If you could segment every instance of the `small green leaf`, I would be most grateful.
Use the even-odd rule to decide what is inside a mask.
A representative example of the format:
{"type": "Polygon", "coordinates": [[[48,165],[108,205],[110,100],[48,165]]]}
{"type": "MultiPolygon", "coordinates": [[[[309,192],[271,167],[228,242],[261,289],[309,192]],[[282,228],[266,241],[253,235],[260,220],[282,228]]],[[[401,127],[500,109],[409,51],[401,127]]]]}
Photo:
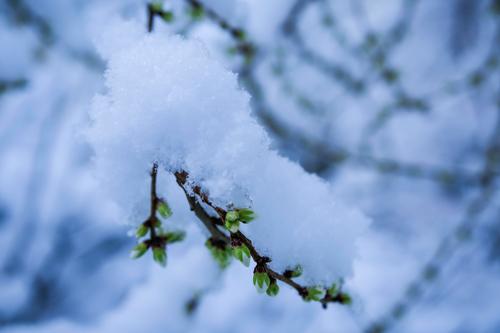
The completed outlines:
{"type": "Polygon", "coordinates": [[[224,269],[229,266],[231,257],[228,251],[223,250],[219,249],[216,249],[213,255],[216,260],[221,268],[224,269]]]}
{"type": "Polygon", "coordinates": [[[166,242],[170,244],[173,243],[181,241],[185,238],[185,232],[183,231],[175,231],[173,232],[169,232],[165,234],[165,238],[166,242]]]}
{"type": "Polygon", "coordinates": [[[293,278],[297,278],[301,276],[303,272],[302,266],[301,265],[297,265],[293,271],[292,270],[291,277],[293,278]]]}
{"type": "Polygon", "coordinates": [[[235,233],[239,230],[239,222],[237,221],[232,221],[226,220],[225,223],[225,228],[230,231],[230,232],[235,233]]]}
{"type": "Polygon", "coordinates": [[[200,6],[193,6],[190,11],[190,15],[192,19],[197,20],[202,18],[204,14],[204,11],[202,7],[200,6]]]}
{"type": "Polygon", "coordinates": [[[239,219],[239,215],[238,211],[232,210],[233,211],[229,211],[226,213],[225,220],[227,222],[235,222],[239,219]]]}
{"type": "Polygon", "coordinates": [[[335,283],[327,290],[327,294],[332,297],[338,296],[337,295],[339,292],[339,288],[335,283]]]}
{"type": "Polygon", "coordinates": [[[305,297],[305,300],[308,301],[320,301],[325,295],[325,291],[323,288],[319,287],[310,287],[308,288],[307,289],[308,293],[305,297]]]}
{"type": "Polygon", "coordinates": [[[162,15],[161,16],[164,21],[168,23],[172,22],[174,20],[174,16],[173,12],[169,11],[163,11],[162,15]]]}
{"type": "Polygon", "coordinates": [[[136,233],[135,234],[137,239],[144,237],[147,233],[149,229],[148,228],[148,227],[143,224],[142,224],[136,229],[136,233]]]}
{"type": "Polygon", "coordinates": [[[165,267],[167,258],[165,249],[160,247],[154,247],[153,250],[153,255],[154,261],[155,261],[163,267],[165,267]]]}
{"type": "Polygon", "coordinates": [[[240,29],[236,29],[232,31],[233,36],[237,39],[241,41],[244,41],[246,37],[245,31],[244,31],[240,29]]]}
{"type": "Polygon", "coordinates": [[[233,256],[247,267],[249,266],[251,256],[250,251],[246,245],[244,244],[241,245],[233,248],[233,256]]]}
{"type": "Polygon", "coordinates": [[[259,293],[262,293],[266,291],[271,283],[270,278],[266,272],[255,272],[253,278],[253,283],[259,293]]]}
{"type": "Polygon", "coordinates": [[[133,248],[130,254],[130,256],[132,259],[136,259],[141,257],[148,249],[148,246],[144,243],[139,243],[133,248]]]}
{"type": "Polygon", "coordinates": [[[248,223],[255,219],[255,214],[252,210],[248,209],[240,209],[239,211],[238,209],[239,221],[240,221],[244,223],[248,223]]]}
{"type": "Polygon", "coordinates": [[[155,1],[150,4],[151,11],[152,10],[154,12],[158,13],[162,11],[162,3],[159,1],[155,1]]]}
{"type": "Polygon", "coordinates": [[[267,295],[272,296],[276,296],[279,292],[279,287],[275,280],[273,280],[269,286],[266,291],[267,295]]]}
{"type": "Polygon", "coordinates": [[[219,244],[215,243],[210,239],[209,238],[205,244],[214,259],[219,265],[221,269],[225,269],[230,263],[232,255],[232,250],[230,247],[223,244],[219,244]]]}
{"type": "Polygon", "coordinates": [[[350,295],[346,293],[341,293],[339,296],[341,304],[350,305],[352,303],[352,299],[350,295]]]}
{"type": "Polygon", "coordinates": [[[243,261],[243,256],[242,252],[241,247],[236,247],[234,248],[233,249],[233,255],[237,260],[242,261],[243,261]]]}
{"type": "Polygon", "coordinates": [[[166,219],[172,216],[172,211],[168,204],[164,201],[161,201],[157,207],[157,210],[160,215],[164,218],[166,219]]]}

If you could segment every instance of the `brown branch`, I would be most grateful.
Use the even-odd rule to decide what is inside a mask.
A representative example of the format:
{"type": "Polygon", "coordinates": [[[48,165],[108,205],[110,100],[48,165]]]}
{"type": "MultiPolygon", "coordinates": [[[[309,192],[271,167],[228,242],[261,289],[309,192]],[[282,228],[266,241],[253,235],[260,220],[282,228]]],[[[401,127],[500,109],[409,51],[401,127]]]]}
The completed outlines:
{"type": "MultiPolygon", "coordinates": [[[[250,239],[240,231],[233,233],[228,236],[217,227],[220,225],[224,225],[224,221],[227,211],[213,203],[209,198],[207,193],[202,191],[200,187],[196,185],[191,187],[187,181],[189,174],[185,171],[179,171],[174,173],[177,183],[183,191],[191,208],[195,213],[198,218],[208,230],[213,238],[223,241],[226,244],[244,244],[249,250],[252,258],[256,264],[260,271],[266,272],[272,279],[278,280],[290,286],[296,290],[301,297],[305,298],[308,294],[308,288],[292,280],[288,271],[280,273],[272,269],[269,265],[271,258],[261,255],[257,250],[250,239]],[[197,198],[216,212],[219,217],[216,218],[209,215],[198,201],[197,198]],[[190,194],[188,187],[192,190],[193,194],[190,194]]],[[[338,293],[337,297],[326,294],[324,298],[319,300],[325,309],[328,303],[343,303],[345,299],[342,297],[342,293],[338,293]]]]}
{"type": "Polygon", "coordinates": [[[154,26],[154,18],[156,14],[155,10],[154,9],[153,4],[149,3],[147,6],[148,23],[147,26],[148,31],[150,34],[153,30],[154,26]]]}
{"type": "Polygon", "coordinates": [[[231,24],[214,10],[208,7],[198,0],[184,0],[194,9],[201,9],[211,21],[218,25],[222,30],[226,31],[236,44],[235,51],[244,57],[247,65],[253,62],[253,58],[257,51],[256,44],[248,40],[245,32],[242,28],[234,26],[231,24]]]}
{"type": "Polygon", "coordinates": [[[150,234],[150,238],[144,242],[150,247],[165,247],[166,243],[165,237],[158,236],[156,232],[156,228],[160,223],[156,215],[158,207],[162,200],[157,194],[156,189],[158,169],[158,165],[157,162],[154,162],[152,168],[150,175],[151,175],[150,203],[150,214],[148,218],[142,224],[149,229],[150,234]]]}
{"type": "Polygon", "coordinates": [[[208,214],[197,200],[195,196],[191,195],[186,188],[185,185],[187,178],[187,173],[183,172],[175,172],[176,181],[183,191],[190,206],[190,209],[194,212],[196,216],[204,225],[210,233],[213,238],[223,241],[227,244],[229,244],[230,240],[228,236],[218,229],[216,225],[219,224],[219,219],[213,217],[208,214]]]}
{"type": "Polygon", "coordinates": [[[233,38],[238,39],[243,39],[245,34],[243,30],[240,28],[232,26],[231,24],[216,12],[210,8],[206,6],[198,0],[185,0],[189,5],[195,9],[202,9],[206,13],[207,17],[213,21],[217,24],[224,30],[228,31],[233,38]]]}
{"type": "Polygon", "coordinates": [[[268,275],[277,280],[279,280],[286,284],[290,285],[293,288],[303,297],[307,295],[307,288],[302,286],[294,281],[283,273],[283,274],[278,273],[270,268],[267,264],[272,259],[260,255],[252,244],[251,240],[246,237],[241,231],[238,231],[232,235],[239,240],[249,248],[252,258],[258,265],[262,265],[264,269],[268,275]]]}

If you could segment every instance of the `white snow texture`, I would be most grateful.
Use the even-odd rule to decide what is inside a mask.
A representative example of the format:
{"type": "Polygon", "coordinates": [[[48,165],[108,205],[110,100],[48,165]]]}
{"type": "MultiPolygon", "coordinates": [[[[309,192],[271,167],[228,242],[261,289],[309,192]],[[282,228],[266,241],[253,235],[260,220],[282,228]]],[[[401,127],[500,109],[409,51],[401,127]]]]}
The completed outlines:
{"type": "MultiPolygon", "coordinates": [[[[132,223],[141,222],[148,207],[149,171],[154,160],[165,170],[170,172],[182,169],[188,172],[192,182],[200,185],[219,206],[251,207],[259,217],[251,223],[242,227],[242,231],[251,238],[258,250],[272,258],[271,267],[281,271],[300,263],[304,271],[303,279],[308,283],[325,285],[351,274],[353,261],[357,252],[357,240],[369,223],[367,218],[357,210],[343,204],[333,196],[329,184],[317,177],[307,173],[298,165],[281,156],[269,147],[269,140],[264,130],[252,116],[249,104],[250,96],[238,86],[237,77],[212,58],[201,42],[175,36],[142,33],[144,27],[128,22],[114,23],[120,25],[110,28],[97,42],[100,52],[107,60],[106,93],[95,98],[91,113],[92,123],[87,133],[88,139],[94,148],[96,175],[109,195],[132,223]]],[[[160,192],[166,186],[165,182],[158,184],[160,192]]]]}

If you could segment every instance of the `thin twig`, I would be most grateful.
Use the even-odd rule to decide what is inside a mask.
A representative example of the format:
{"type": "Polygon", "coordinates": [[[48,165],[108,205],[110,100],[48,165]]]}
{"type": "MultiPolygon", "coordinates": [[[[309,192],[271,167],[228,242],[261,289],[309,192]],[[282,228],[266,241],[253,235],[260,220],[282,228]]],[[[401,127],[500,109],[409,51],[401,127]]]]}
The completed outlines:
{"type": "MultiPolygon", "coordinates": [[[[208,230],[213,238],[223,241],[227,245],[234,243],[243,243],[249,250],[252,258],[259,268],[264,271],[273,279],[279,280],[295,289],[302,298],[306,297],[308,293],[308,288],[294,281],[286,272],[280,273],[272,269],[269,265],[271,258],[261,255],[257,250],[250,239],[240,231],[233,233],[229,236],[219,229],[218,225],[224,225],[224,221],[227,211],[213,203],[210,199],[207,193],[202,191],[200,187],[196,185],[191,187],[187,181],[189,174],[185,171],[179,171],[174,173],[177,183],[181,188],[185,194],[191,208],[195,213],[198,218],[208,230]],[[213,209],[218,214],[218,219],[209,215],[198,201],[197,198],[202,202],[213,209]],[[192,195],[188,189],[191,189],[192,195]]],[[[337,296],[327,295],[320,301],[325,308],[328,303],[342,303],[343,299],[340,292],[337,296]]]]}

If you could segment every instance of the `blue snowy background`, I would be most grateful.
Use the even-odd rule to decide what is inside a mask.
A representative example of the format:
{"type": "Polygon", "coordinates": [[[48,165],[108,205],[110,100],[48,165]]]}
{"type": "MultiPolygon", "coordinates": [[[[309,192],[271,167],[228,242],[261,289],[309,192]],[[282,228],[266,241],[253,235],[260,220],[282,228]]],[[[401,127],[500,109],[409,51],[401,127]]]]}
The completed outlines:
{"type": "Polygon", "coordinates": [[[251,94],[254,115],[270,134],[275,149],[331,183],[336,194],[364,211],[373,221],[354,269],[355,303],[350,307],[333,306],[324,312],[319,305],[303,303],[290,289],[272,299],[256,294],[249,273],[236,264],[220,273],[209,259],[201,240],[196,247],[180,247],[170,253],[167,269],[158,268],[151,260],[133,261],[127,256],[134,243],[128,226],[114,219],[112,200],[102,195],[92,175],[92,151],[80,132],[88,123],[88,110],[94,94],[103,91],[103,76],[106,66],[93,45],[106,22],[117,18],[137,20],[147,28],[147,2],[127,0],[0,0],[0,333],[114,332],[455,332],[500,332],[500,195],[497,190],[500,161],[500,0],[274,0],[202,0],[202,4],[232,25],[243,29],[252,51],[241,51],[242,45],[208,15],[197,17],[188,0],[165,0],[164,8],[173,13],[173,20],[156,20],[154,33],[176,33],[205,42],[211,54],[240,77],[241,85],[251,94]]]}

